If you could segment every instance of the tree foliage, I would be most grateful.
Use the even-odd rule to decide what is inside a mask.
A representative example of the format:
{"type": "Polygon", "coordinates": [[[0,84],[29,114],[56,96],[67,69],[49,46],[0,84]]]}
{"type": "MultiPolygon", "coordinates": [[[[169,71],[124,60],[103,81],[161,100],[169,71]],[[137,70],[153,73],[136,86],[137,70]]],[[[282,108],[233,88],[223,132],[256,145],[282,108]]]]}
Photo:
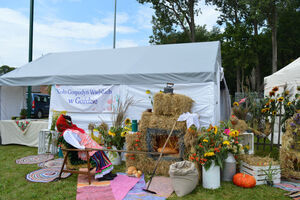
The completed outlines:
{"type": "Polygon", "coordinates": [[[7,73],[15,69],[14,67],[10,67],[7,65],[2,65],[0,68],[0,76],[2,76],[2,75],[7,73]]]}
{"type": "MultiPolygon", "coordinates": [[[[255,0],[206,0],[206,3],[215,5],[217,10],[221,13],[217,22],[223,30],[221,32],[219,27],[215,27],[210,31],[206,30],[206,26],[195,26],[194,40],[191,39],[191,29],[189,29],[188,23],[183,21],[185,14],[190,14],[193,12],[183,12],[178,19],[172,9],[165,7],[173,4],[175,11],[181,12],[180,8],[188,9],[187,3],[192,1],[158,0],[137,0],[141,3],[151,3],[155,13],[153,17],[153,34],[150,38],[150,42],[155,44],[185,43],[190,42],[213,41],[217,40],[221,41],[222,63],[228,85],[232,94],[236,91],[262,91],[263,87],[263,77],[270,75],[274,70],[274,39],[276,37],[278,57],[278,69],[280,69],[300,56],[300,1],[294,0],[267,0],[263,1],[255,0]],[[276,10],[276,19],[272,22],[274,14],[276,10]],[[274,38],[274,26],[277,34],[274,38]],[[182,7],[175,7],[176,3],[182,7]],[[273,5],[275,10],[270,10],[273,5]],[[182,24],[186,25],[183,28],[182,24]]],[[[196,15],[200,12],[199,1],[194,1],[194,17],[202,17],[196,15]]]]}
{"type": "Polygon", "coordinates": [[[155,11],[155,14],[152,19],[153,27],[153,32],[154,34],[152,38],[152,42],[154,43],[166,34],[166,33],[175,32],[179,29],[184,32],[188,37],[190,41],[195,42],[195,16],[199,15],[200,9],[198,6],[199,0],[139,0],[137,1],[143,4],[146,3],[150,3],[155,11]]]}

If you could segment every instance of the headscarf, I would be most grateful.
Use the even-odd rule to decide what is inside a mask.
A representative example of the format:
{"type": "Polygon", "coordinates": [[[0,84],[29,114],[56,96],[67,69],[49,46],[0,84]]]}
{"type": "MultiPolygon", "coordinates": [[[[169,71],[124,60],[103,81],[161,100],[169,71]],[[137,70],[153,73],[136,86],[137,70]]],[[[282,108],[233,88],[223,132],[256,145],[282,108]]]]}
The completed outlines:
{"type": "Polygon", "coordinates": [[[77,130],[81,132],[81,133],[85,133],[85,131],[83,129],[79,128],[74,124],[73,124],[70,116],[61,114],[58,118],[56,122],[57,130],[63,134],[65,130],[70,129],[77,130]]]}

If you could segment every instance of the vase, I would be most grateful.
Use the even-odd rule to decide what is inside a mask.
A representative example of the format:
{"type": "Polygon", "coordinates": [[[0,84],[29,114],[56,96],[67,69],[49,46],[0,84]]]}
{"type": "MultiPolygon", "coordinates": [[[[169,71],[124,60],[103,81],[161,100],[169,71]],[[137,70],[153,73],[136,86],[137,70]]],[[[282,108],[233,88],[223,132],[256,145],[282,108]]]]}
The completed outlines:
{"type": "Polygon", "coordinates": [[[212,161],[212,163],[209,169],[207,171],[203,165],[202,167],[202,171],[203,175],[202,176],[203,188],[210,189],[216,189],[220,187],[220,167],[216,165],[215,166],[215,161],[212,161]]]}
{"type": "Polygon", "coordinates": [[[232,153],[229,152],[227,157],[224,162],[224,167],[222,171],[222,180],[225,181],[232,181],[233,176],[236,174],[236,161],[232,153]]]}
{"type": "MultiPolygon", "coordinates": [[[[107,155],[109,159],[113,165],[121,165],[122,161],[121,163],[121,157],[118,152],[115,152],[109,151],[108,150],[107,155]]],[[[118,149],[114,146],[113,145],[112,149],[116,150],[118,149]]]]}

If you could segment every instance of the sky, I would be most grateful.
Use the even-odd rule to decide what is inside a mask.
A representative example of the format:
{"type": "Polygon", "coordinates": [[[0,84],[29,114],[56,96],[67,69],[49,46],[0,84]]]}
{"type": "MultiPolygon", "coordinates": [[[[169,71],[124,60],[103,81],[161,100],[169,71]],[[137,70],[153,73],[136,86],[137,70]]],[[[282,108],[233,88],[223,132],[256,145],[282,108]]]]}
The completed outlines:
{"type": "MultiPolygon", "coordinates": [[[[113,30],[114,8],[114,0],[34,0],[34,21],[33,44],[33,60],[38,58],[48,53],[55,52],[76,51],[98,49],[109,49],[113,47],[113,30]]],[[[0,66],[5,65],[16,67],[20,67],[28,62],[29,30],[29,14],[30,0],[0,0],[0,66]]],[[[154,12],[150,5],[143,5],[138,3],[137,0],[117,0],[117,20],[116,43],[116,48],[121,48],[141,46],[149,46],[149,36],[152,35],[152,27],[151,20],[154,12]]],[[[206,6],[203,1],[199,5],[203,13],[195,18],[196,25],[205,25],[210,30],[216,23],[219,14],[213,6],[206,6]]]]}

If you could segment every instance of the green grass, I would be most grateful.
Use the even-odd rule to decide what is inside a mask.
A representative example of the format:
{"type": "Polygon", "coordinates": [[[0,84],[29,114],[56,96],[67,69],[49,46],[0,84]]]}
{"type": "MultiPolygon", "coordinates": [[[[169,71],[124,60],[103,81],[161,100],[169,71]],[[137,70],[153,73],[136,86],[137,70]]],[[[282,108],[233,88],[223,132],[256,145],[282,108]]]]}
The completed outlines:
{"type": "MultiPolygon", "coordinates": [[[[55,200],[68,199],[76,199],[76,191],[77,175],[74,174],[68,178],[57,182],[43,183],[36,183],[28,182],[25,178],[26,174],[40,168],[38,168],[36,164],[30,165],[17,165],[15,162],[16,159],[31,155],[37,155],[37,148],[34,148],[17,145],[7,145],[5,146],[0,146],[0,200],[15,200],[20,199],[24,200],[31,199],[55,200]]],[[[180,198],[173,193],[169,199],[173,200],[180,199],[204,199],[208,200],[213,199],[228,199],[232,200],[255,199],[290,199],[283,195],[285,191],[273,187],[263,186],[257,186],[251,189],[246,189],[238,187],[230,183],[222,182],[221,188],[216,190],[209,190],[202,188],[201,184],[190,194],[180,198]]],[[[125,172],[125,164],[115,167],[114,172],[125,172]]],[[[150,178],[148,174],[146,178],[150,178]]]]}

